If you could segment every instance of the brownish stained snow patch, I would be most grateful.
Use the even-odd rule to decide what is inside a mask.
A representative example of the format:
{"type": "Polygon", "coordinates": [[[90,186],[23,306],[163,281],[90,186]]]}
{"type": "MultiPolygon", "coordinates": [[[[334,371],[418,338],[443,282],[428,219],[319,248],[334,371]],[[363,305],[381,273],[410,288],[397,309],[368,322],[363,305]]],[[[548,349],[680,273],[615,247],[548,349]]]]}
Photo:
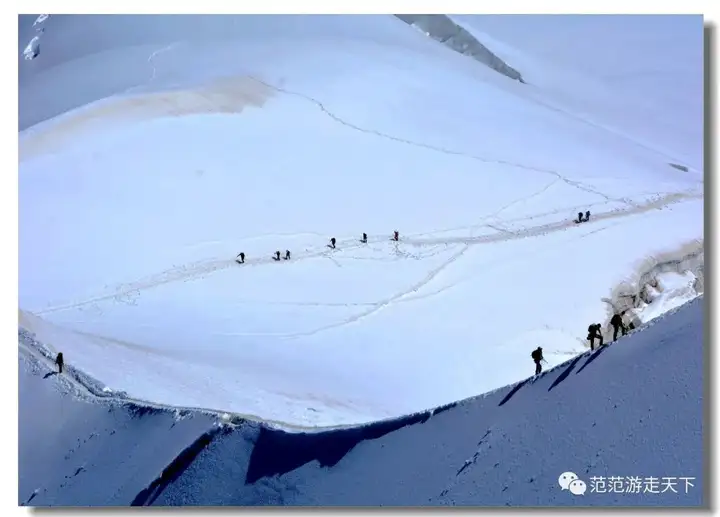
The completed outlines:
{"type": "Polygon", "coordinates": [[[239,114],[247,107],[261,108],[275,92],[272,88],[250,77],[241,76],[220,78],[198,88],[157,92],[131,96],[106,99],[95,104],[64,116],[52,124],[48,129],[40,130],[21,139],[19,147],[19,157],[20,161],[45,153],[60,150],[64,145],[78,140],[82,133],[98,123],[139,121],[157,118],[178,117],[203,114],[239,114]]]}

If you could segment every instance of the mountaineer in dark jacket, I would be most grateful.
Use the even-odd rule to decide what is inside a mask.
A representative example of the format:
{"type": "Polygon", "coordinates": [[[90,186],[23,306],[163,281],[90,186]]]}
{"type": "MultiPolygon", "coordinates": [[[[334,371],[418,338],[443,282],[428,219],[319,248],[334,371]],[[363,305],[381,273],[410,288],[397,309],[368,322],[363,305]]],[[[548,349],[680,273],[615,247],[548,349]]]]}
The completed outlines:
{"type": "Polygon", "coordinates": [[[601,325],[598,323],[592,324],[588,327],[588,334],[587,338],[590,342],[591,350],[594,350],[594,343],[595,339],[599,339],[599,346],[603,346],[603,337],[601,331],[601,325]]]}
{"type": "Polygon", "coordinates": [[[539,375],[542,371],[541,361],[543,361],[542,347],[538,347],[538,348],[534,350],[531,354],[532,359],[534,360],[536,367],[535,371],[535,375],[539,375]]]}
{"type": "Polygon", "coordinates": [[[62,373],[63,365],[64,367],[64,362],[63,353],[59,352],[56,358],[55,362],[59,369],[58,373],[62,373]]]}
{"type": "Polygon", "coordinates": [[[244,252],[241,252],[236,259],[236,261],[242,264],[244,264],[245,260],[245,256],[244,252]]]}
{"type": "Polygon", "coordinates": [[[627,327],[624,325],[621,314],[615,313],[611,319],[610,322],[613,328],[613,341],[617,340],[618,332],[621,328],[622,332],[622,336],[626,335],[627,331],[627,327]]]}

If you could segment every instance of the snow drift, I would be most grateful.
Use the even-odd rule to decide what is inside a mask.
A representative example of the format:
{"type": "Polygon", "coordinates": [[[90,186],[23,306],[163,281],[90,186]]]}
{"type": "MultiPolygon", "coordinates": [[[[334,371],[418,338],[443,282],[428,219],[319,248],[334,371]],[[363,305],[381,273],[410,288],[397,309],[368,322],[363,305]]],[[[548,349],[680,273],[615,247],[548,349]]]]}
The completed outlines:
{"type": "MultiPolygon", "coordinates": [[[[309,505],[650,506],[697,506],[705,504],[707,455],[703,450],[703,406],[707,395],[703,388],[703,298],[696,299],[608,346],[575,357],[536,378],[430,411],[362,426],[312,431],[289,430],[225,415],[144,406],[115,396],[93,397],[78,387],[91,381],[71,373],[54,376],[41,346],[28,334],[20,335],[20,454],[19,503],[32,506],[103,505],[309,505]],[[559,487],[559,477],[568,471],[573,473],[587,485],[585,494],[559,487]]],[[[528,353],[526,368],[533,370],[528,353]]]]}

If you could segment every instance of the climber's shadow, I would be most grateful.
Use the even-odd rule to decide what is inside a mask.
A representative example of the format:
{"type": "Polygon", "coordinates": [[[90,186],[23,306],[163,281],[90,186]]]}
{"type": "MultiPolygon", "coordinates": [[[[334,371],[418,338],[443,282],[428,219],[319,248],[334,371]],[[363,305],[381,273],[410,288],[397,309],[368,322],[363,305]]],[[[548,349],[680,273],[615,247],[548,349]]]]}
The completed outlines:
{"type": "Polygon", "coordinates": [[[591,363],[595,360],[608,348],[608,344],[604,344],[596,351],[590,356],[582,366],[576,373],[577,375],[591,363]]]}

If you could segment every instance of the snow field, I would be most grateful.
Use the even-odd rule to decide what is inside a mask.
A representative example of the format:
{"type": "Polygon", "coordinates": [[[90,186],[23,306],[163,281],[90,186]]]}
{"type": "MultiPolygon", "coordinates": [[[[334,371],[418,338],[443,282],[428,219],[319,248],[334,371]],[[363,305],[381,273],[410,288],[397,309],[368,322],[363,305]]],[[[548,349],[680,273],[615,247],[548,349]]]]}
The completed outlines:
{"type": "Polygon", "coordinates": [[[615,16],[516,16],[506,17],[454,15],[450,17],[487,45],[501,58],[514,64],[521,70],[530,87],[528,94],[570,115],[607,129],[618,136],[633,140],[640,146],[684,163],[693,169],[693,176],[701,182],[703,166],[703,50],[703,16],[666,17],[662,16],[621,17],[615,16]],[[628,37],[618,36],[628,30],[628,37]]]}
{"type": "Polygon", "coordinates": [[[702,189],[695,179],[667,166],[666,157],[628,138],[526,97],[524,87],[428,41],[409,27],[383,22],[388,34],[398,31],[395,44],[348,40],[328,48],[325,41],[275,40],[253,58],[249,48],[228,43],[208,55],[209,44],[159,45],[148,58],[149,84],[129,94],[44,123],[20,136],[20,308],[43,318],[39,338],[64,351],[68,361],[115,389],[160,403],[215,408],[312,426],[358,423],[429,408],[508,384],[533,372],[529,352],[540,344],[551,366],[584,349],[587,323],[605,318],[605,298],[638,260],[702,236],[702,189]],[[591,222],[574,226],[571,219],[590,208],[591,222]],[[273,262],[271,253],[292,251],[292,261],[273,262]],[[339,239],[336,251],[325,246],[332,235],[339,239]],[[400,230],[401,243],[388,240],[394,229],[400,230]],[[192,78],[187,73],[198,63],[206,63],[192,78]],[[244,250],[247,265],[233,261],[244,250]],[[367,231],[368,245],[357,241],[367,231]]]}

